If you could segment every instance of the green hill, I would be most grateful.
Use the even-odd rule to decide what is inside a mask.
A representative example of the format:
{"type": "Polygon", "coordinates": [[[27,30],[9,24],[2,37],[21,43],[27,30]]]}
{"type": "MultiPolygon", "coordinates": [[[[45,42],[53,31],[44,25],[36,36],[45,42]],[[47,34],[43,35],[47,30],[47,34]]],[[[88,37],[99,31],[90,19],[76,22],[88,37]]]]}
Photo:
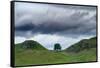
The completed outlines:
{"type": "Polygon", "coordinates": [[[44,47],[42,47],[44,46],[39,43],[35,41],[31,40],[27,40],[21,43],[15,44],[15,45],[18,50],[21,49],[26,49],[39,50],[48,50],[44,47]]]}
{"type": "Polygon", "coordinates": [[[86,49],[88,50],[92,48],[96,48],[96,37],[95,37],[88,39],[84,39],[80,41],[79,42],[74,44],[65,50],[68,52],[78,52],[82,51],[86,49]]]}
{"type": "Polygon", "coordinates": [[[32,40],[27,40],[21,43],[17,44],[15,44],[15,66],[19,66],[30,65],[34,65],[47,64],[51,64],[62,63],[66,63],[79,62],[83,62],[96,61],[96,37],[88,39],[81,40],[80,42],[79,42],[71,46],[65,50],[64,51],[60,51],[56,52],[58,51],[49,50],[47,49],[37,42],[32,40]]]}
{"type": "Polygon", "coordinates": [[[66,58],[66,55],[64,54],[61,53],[63,52],[56,52],[49,50],[48,50],[42,46],[42,45],[35,41],[31,40],[27,40],[23,42],[18,44],[15,44],[15,62],[16,60],[15,65],[16,66],[31,65],[44,64],[48,64],[61,63],[65,62],[66,58]]]}
{"type": "Polygon", "coordinates": [[[65,54],[63,54],[60,52],[56,52],[49,50],[44,47],[39,43],[35,41],[31,40],[27,40],[23,42],[18,44],[15,44],[15,62],[16,60],[15,65],[16,66],[30,65],[45,64],[50,64],[64,62],[66,58],[65,54]]]}

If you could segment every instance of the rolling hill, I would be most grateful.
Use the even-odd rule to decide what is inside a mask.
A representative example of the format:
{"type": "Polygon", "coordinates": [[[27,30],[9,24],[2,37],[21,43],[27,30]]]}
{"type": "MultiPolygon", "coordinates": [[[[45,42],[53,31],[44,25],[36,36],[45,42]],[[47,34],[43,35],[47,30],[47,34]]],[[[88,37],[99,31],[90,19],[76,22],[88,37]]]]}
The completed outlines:
{"type": "Polygon", "coordinates": [[[15,65],[16,66],[31,65],[44,64],[48,64],[59,63],[64,62],[66,58],[65,54],[63,54],[60,52],[56,52],[48,50],[40,44],[38,42],[31,40],[27,40],[23,42],[18,44],[15,44],[15,62],[16,60],[15,65]]]}
{"type": "Polygon", "coordinates": [[[68,52],[78,52],[82,51],[86,49],[88,50],[92,48],[96,48],[96,44],[97,46],[96,41],[96,37],[95,37],[88,39],[84,39],[74,44],[65,50],[68,52]]]}
{"type": "Polygon", "coordinates": [[[65,50],[59,51],[57,52],[49,50],[44,47],[39,43],[35,41],[31,40],[27,40],[21,43],[17,44],[15,44],[15,66],[19,66],[30,65],[37,65],[46,64],[50,64],[65,63],[79,62],[83,62],[96,61],[96,37],[95,37],[88,39],[84,39],[77,43],[71,46],[65,50]],[[82,48],[81,46],[82,44],[82,48]],[[89,45],[86,45],[87,44],[89,45]]]}
{"type": "Polygon", "coordinates": [[[35,41],[31,40],[27,40],[21,43],[15,44],[15,49],[20,50],[25,50],[29,49],[36,50],[48,50],[44,47],[42,47],[44,46],[39,43],[35,41]]]}

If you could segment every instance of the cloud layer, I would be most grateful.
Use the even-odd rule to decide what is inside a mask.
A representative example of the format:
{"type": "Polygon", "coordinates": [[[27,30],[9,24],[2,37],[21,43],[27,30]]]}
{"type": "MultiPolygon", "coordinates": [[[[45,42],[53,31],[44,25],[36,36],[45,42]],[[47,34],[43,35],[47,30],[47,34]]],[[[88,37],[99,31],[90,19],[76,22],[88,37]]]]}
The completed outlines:
{"type": "Polygon", "coordinates": [[[15,9],[15,24],[16,36],[22,36],[30,37],[32,35],[39,34],[37,33],[42,34],[50,34],[67,35],[90,35],[90,34],[94,35],[96,31],[96,7],[92,7],[80,6],[74,6],[60,5],[62,6],[56,5],[40,4],[26,3],[20,4],[22,3],[16,3],[15,6],[16,6],[15,9]],[[24,36],[23,34],[21,35],[21,33],[24,33],[24,36]]]}

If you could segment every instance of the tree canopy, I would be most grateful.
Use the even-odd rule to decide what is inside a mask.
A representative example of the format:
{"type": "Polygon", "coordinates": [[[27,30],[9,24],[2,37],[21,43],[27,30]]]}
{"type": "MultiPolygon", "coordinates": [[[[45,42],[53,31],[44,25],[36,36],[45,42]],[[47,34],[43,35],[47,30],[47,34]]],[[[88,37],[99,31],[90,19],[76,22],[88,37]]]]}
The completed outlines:
{"type": "Polygon", "coordinates": [[[59,43],[56,43],[54,46],[54,50],[59,51],[61,51],[61,47],[59,43]]]}

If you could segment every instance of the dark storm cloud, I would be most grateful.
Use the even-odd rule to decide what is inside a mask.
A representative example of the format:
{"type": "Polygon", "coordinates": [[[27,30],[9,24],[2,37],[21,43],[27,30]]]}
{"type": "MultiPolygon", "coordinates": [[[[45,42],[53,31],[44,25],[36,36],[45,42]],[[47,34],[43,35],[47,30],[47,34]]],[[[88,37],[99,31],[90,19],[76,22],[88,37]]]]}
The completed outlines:
{"type": "Polygon", "coordinates": [[[21,26],[17,26],[16,29],[18,31],[28,31],[34,29],[34,25],[30,23],[31,24],[26,24],[21,26]]]}
{"type": "Polygon", "coordinates": [[[25,3],[21,4],[23,3],[19,4],[21,3],[16,3],[15,6],[16,6],[15,9],[15,16],[16,14],[15,21],[15,32],[16,36],[19,36],[30,37],[37,34],[55,34],[60,35],[69,36],[73,37],[71,36],[87,35],[95,35],[96,33],[96,7],[92,7],[76,6],[65,6],[67,5],[60,6],[56,5],[38,4],[32,4],[34,3],[30,4],[25,3]]]}

